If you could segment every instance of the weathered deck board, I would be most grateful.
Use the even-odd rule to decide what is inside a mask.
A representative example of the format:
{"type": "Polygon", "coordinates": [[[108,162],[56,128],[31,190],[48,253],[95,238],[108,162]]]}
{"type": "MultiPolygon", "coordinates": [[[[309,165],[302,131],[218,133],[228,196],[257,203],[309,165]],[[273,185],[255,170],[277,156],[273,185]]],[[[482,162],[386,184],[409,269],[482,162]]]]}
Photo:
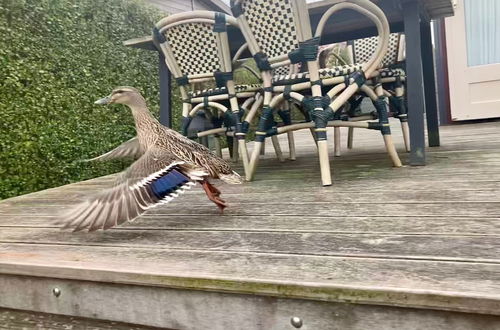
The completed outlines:
{"type": "MultiPolygon", "coordinates": [[[[406,235],[444,235],[451,236],[455,235],[476,236],[500,236],[500,228],[497,217],[470,217],[466,218],[452,217],[387,217],[383,216],[375,217],[359,217],[351,218],[334,216],[328,217],[303,217],[273,216],[253,218],[250,222],[248,217],[236,216],[222,218],[215,221],[207,221],[206,217],[200,216],[175,217],[151,216],[144,221],[125,224],[120,228],[112,230],[158,230],[181,231],[222,231],[271,232],[297,232],[304,233],[317,232],[337,234],[383,234],[406,235]]],[[[52,225],[47,225],[54,217],[19,216],[21,217],[5,217],[0,228],[57,228],[52,225]]]]}
{"type": "Polygon", "coordinates": [[[132,248],[74,246],[21,245],[14,247],[10,244],[1,244],[0,249],[3,261],[2,272],[14,274],[130,284],[256,294],[330,301],[346,301],[350,302],[452,310],[484,313],[498,315],[500,310],[500,302],[496,293],[500,288],[500,281],[490,281],[500,272],[500,264],[475,263],[472,268],[470,263],[415,260],[398,260],[379,258],[357,258],[271,254],[240,253],[209,251],[184,251],[143,248],[132,248]],[[54,268],[59,270],[54,275],[54,268]]]}
{"type": "MultiPolygon", "coordinates": [[[[239,205],[233,204],[232,209],[227,211],[221,216],[211,203],[190,203],[191,208],[180,210],[176,209],[174,205],[179,205],[174,203],[168,206],[151,209],[145,217],[150,215],[177,216],[202,215],[223,217],[232,216],[270,216],[277,215],[300,216],[333,216],[351,217],[370,216],[404,216],[410,214],[417,216],[477,216],[500,217],[500,202],[460,202],[460,208],[449,207],[448,203],[388,203],[384,204],[376,203],[331,203],[327,202],[309,203],[297,203],[279,202],[259,203],[245,202],[239,205]]],[[[7,209],[0,211],[1,215],[24,215],[37,214],[41,216],[54,214],[71,208],[71,205],[53,205],[51,206],[32,206],[7,209]]]]}
{"type": "MultiPolygon", "coordinates": [[[[136,221],[106,232],[73,234],[59,230],[53,225],[59,214],[79,201],[113,184],[114,175],[52,189],[0,202],[0,273],[76,280],[227,292],[335,302],[346,301],[355,303],[436,309],[500,315],[500,149],[500,122],[488,123],[442,128],[443,147],[428,150],[428,167],[391,168],[379,135],[363,130],[356,130],[354,150],[343,150],[343,156],[332,159],[334,186],[323,188],[319,186],[318,166],[309,132],[297,132],[298,161],[281,163],[274,159],[270,145],[257,174],[256,181],[239,186],[222,186],[223,193],[230,206],[222,217],[198,187],[175,202],[152,210],[136,221]]],[[[403,148],[400,132],[396,127],[395,137],[398,148],[403,148]]],[[[0,287],[0,308],[2,304],[2,291],[0,287]]],[[[408,156],[400,154],[405,163],[408,156]]]]}
{"type": "Polygon", "coordinates": [[[320,232],[284,232],[206,231],[134,230],[121,231],[117,230],[91,236],[84,234],[73,234],[65,232],[54,233],[54,229],[38,228],[29,229],[23,228],[3,228],[0,234],[0,243],[21,243],[38,244],[128,247],[133,242],[132,246],[159,249],[200,250],[242,252],[334,256],[353,256],[381,258],[469,261],[500,263],[500,240],[498,235],[485,236],[449,235],[430,235],[364,234],[352,233],[344,234],[320,232]]]}
{"type": "MultiPolygon", "coordinates": [[[[285,191],[277,190],[270,195],[264,195],[257,191],[237,192],[231,193],[231,199],[233,203],[240,203],[250,198],[255,203],[266,203],[269,201],[285,201],[288,203],[319,203],[323,202],[334,203],[347,203],[351,202],[362,203],[380,203],[389,201],[392,203],[416,203],[415,201],[430,203],[456,203],[457,199],[466,202],[499,202],[500,187],[494,187],[487,189],[459,189],[441,192],[433,191],[428,191],[424,194],[421,190],[410,191],[402,189],[384,191],[383,194],[379,191],[355,191],[349,194],[335,191],[329,192],[325,194],[313,193],[308,193],[304,190],[302,195],[295,195],[285,191]]],[[[19,207],[27,206],[52,205],[71,205],[85,197],[85,194],[77,193],[69,193],[62,196],[59,194],[51,196],[37,197],[28,197],[10,202],[9,205],[19,207]]],[[[198,202],[202,194],[185,194],[182,200],[192,202],[198,202]]]]}
{"type": "Polygon", "coordinates": [[[131,324],[97,320],[93,319],[79,318],[50,314],[27,312],[18,310],[4,309],[0,309],[0,329],[10,330],[43,329],[57,330],[62,329],[109,330],[158,330],[158,328],[139,326],[131,324]]]}

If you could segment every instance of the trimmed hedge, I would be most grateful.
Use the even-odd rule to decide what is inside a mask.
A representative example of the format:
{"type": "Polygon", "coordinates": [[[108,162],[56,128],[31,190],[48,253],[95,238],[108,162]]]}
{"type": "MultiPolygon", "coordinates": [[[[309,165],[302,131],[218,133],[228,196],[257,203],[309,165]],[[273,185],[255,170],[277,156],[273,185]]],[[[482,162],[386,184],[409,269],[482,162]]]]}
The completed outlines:
{"type": "MultiPolygon", "coordinates": [[[[76,161],[95,156],[111,149],[135,135],[132,116],[125,106],[100,107],[93,104],[96,99],[106,95],[116,86],[125,85],[134,86],[142,90],[147,99],[151,109],[158,109],[158,58],[157,53],[126,48],[122,44],[123,40],[151,33],[152,26],[163,14],[137,0],[0,0],[0,199],[108,174],[122,170],[126,164],[119,162],[93,164],[76,161]]],[[[179,99],[174,99],[175,110],[180,108],[179,99]]]]}

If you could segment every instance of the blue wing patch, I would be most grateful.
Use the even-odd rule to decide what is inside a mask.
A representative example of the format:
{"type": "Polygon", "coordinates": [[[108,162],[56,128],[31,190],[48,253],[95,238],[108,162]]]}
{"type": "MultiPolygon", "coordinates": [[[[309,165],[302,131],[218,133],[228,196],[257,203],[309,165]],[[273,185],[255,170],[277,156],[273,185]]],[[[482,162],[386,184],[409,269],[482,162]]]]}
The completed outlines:
{"type": "Polygon", "coordinates": [[[150,185],[152,191],[155,196],[160,200],[179,189],[183,185],[190,181],[189,177],[185,175],[176,169],[175,168],[158,178],[153,181],[150,185]]]}

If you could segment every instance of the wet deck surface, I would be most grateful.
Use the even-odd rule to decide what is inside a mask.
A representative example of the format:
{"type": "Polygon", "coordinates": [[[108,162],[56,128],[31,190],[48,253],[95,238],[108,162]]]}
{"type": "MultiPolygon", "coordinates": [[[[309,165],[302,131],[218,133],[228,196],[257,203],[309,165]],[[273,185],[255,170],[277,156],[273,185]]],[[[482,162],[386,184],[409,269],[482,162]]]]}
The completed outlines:
{"type": "MultiPolygon", "coordinates": [[[[500,315],[500,141],[500,122],[445,127],[442,131],[442,147],[428,149],[428,166],[392,168],[384,151],[381,137],[374,131],[356,130],[353,150],[343,150],[343,155],[332,160],[334,185],[326,188],[320,187],[319,170],[310,133],[306,131],[296,133],[298,160],[280,163],[273,157],[270,142],[254,182],[238,186],[220,186],[224,197],[230,206],[222,217],[199,187],[168,205],[153,209],[136,221],[108,231],[88,234],[63,232],[51,224],[58,213],[113,183],[113,175],[23,196],[0,202],[0,274],[9,274],[241,293],[247,293],[330,301],[342,301],[495,314],[500,315]]],[[[395,124],[395,140],[403,163],[407,163],[399,130],[395,124]]]]}

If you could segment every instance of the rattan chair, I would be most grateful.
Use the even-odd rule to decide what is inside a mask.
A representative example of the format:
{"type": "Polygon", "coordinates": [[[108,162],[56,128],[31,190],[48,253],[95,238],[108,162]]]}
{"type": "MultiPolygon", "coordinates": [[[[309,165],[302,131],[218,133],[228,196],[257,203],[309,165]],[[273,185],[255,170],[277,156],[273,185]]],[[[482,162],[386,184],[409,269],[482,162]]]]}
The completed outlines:
{"type": "MultiPolygon", "coordinates": [[[[378,122],[356,122],[339,120],[339,109],[365,84],[366,78],[371,78],[386,52],[389,39],[389,28],[387,20],[382,11],[368,0],[351,0],[335,4],[325,13],[320,21],[314,39],[312,36],[307,6],[304,0],[232,0],[231,5],[233,14],[237,19],[254,58],[261,72],[264,92],[264,104],[249,165],[249,174],[247,180],[253,179],[258,162],[261,149],[266,137],[304,128],[313,128],[316,137],[321,173],[322,184],[326,186],[332,184],[327,141],[327,126],[357,127],[381,130],[387,150],[395,166],[400,167],[401,163],[393,144],[387,116],[381,113],[378,122]],[[319,41],[326,22],[334,13],[344,9],[354,10],[368,17],[375,23],[380,37],[375,54],[365,63],[325,69],[319,69],[317,57],[319,41]],[[286,100],[292,100],[301,104],[307,109],[313,121],[276,127],[273,116],[280,103],[286,100]],[[290,65],[296,63],[305,63],[308,72],[273,77],[272,72],[276,68],[290,65]],[[299,93],[311,91],[312,96],[305,96],[299,93]]],[[[376,89],[377,93],[382,95],[382,90],[376,89]]]]}
{"type": "MultiPolygon", "coordinates": [[[[241,156],[245,172],[248,173],[248,156],[245,139],[246,131],[242,121],[244,111],[258,98],[256,94],[261,90],[261,84],[243,85],[235,85],[233,78],[233,69],[227,33],[228,25],[238,27],[238,23],[234,17],[221,13],[206,11],[193,11],[169,16],[159,21],[154,28],[153,37],[165,58],[166,64],[173,75],[180,89],[183,102],[182,115],[182,132],[186,135],[191,121],[199,110],[204,109],[217,126],[225,126],[198,133],[198,138],[214,134],[224,134],[236,138],[237,143],[233,149],[234,158],[241,156]],[[197,84],[215,82],[218,87],[205,89],[196,89],[197,84]]],[[[216,149],[220,154],[220,148],[216,149]]]]}
{"type": "MultiPolygon", "coordinates": [[[[404,60],[404,34],[398,33],[391,33],[389,40],[389,45],[388,50],[381,63],[380,68],[375,72],[379,75],[374,75],[372,79],[368,80],[365,86],[360,89],[361,93],[350,100],[350,116],[354,116],[365,96],[370,98],[376,107],[379,98],[374,91],[376,87],[382,86],[384,97],[387,97],[389,101],[390,111],[389,115],[399,119],[401,123],[402,130],[405,147],[408,153],[410,149],[409,138],[409,129],[407,119],[407,113],[404,94],[406,77],[403,60],[404,60]]],[[[377,37],[369,37],[348,42],[353,62],[363,62],[369,60],[369,57],[375,52],[377,41],[377,37]]],[[[354,128],[350,127],[348,133],[347,145],[350,150],[353,145],[353,136],[354,128]]],[[[366,113],[361,115],[366,117],[366,113]]]]}
{"type": "MultiPolygon", "coordinates": [[[[262,90],[256,97],[256,101],[248,112],[245,111],[245,115],[243,123],[243,128],[248,128],[256,125],[253,125],[262,108],[263,100],[263,95],[262,90]]],[[[288,125],[292,124],[291,106],[290,102],[283,102],[279,110],[277,110],[277,114],[281,121],[281,125],[288,125]]],[[[299,68],[299,65],[291,65],[289,66],[279,67],[273,70],[273,75],[286,75],[298,72],[299,68]]],[[[291,132],[287,132],[289,156],[288,157],[289,160],[296,160],[295,144],[292,130],[291,132]]],[[[272,143],[277,159],[284,163],[285,160],[277,136],[271,136],[272,143]]],[[[247,50],[248,44],[244,43],[234,56],[233,63],[238,60],[243,52],[247,50]]],[[[260,74],[256,72],[250,67],[245,66],[245,68],[251,71],[260,78],[260,74]]],[[[261,154],[264,154],[264,145],[262,145],[261,154]]]]}

